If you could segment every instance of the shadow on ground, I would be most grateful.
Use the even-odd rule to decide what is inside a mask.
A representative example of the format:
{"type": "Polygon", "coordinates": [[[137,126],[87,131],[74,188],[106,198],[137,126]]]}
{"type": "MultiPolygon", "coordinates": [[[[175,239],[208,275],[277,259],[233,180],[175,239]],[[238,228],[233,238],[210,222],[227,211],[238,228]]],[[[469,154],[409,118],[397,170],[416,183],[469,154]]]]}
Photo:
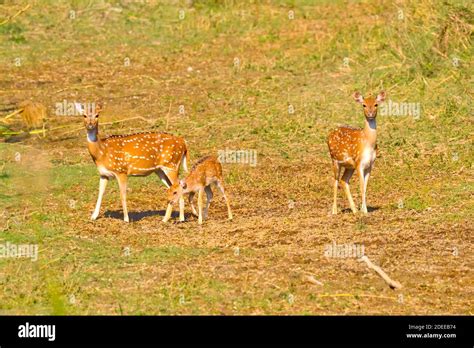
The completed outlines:
{"type": "MultiPolygon", "coordinates": [[[[145,218],[157,216],[164,217],[166,210],[146,210],[148,211],[134,212],[129,212],[129,217],[131,222],[139,221],[145,218]]],[[[117,210],[115,211],[105,211],[104,217],[108,218],[112,218],[116,219],[123,220],[123,210],[117,210]]],[[[179,219],[179,211],[172,211],[172,219],[179,219]]],[[[185,213],[185,218],[187,222],[192,216],[192,213],[185,213]]]]}

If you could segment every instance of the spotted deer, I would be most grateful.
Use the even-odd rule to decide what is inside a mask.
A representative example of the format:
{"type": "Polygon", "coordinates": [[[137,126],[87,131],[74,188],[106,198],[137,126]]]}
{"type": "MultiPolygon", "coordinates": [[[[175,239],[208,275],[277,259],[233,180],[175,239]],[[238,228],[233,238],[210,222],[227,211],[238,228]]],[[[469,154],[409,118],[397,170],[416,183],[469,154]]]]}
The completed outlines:
{"type": "Polygon", "coordinates": [[[210,185],[215,184],[222,194],[225,200],[227,207],[229,220],[233,219],[229,201],[224,191],[222,171],[222,165],[215,156],[207,156],[200,159],[195,163],[187,177],[173,184],[168,190],[168,201],[173,205],[186,194],[189,194],[189,201],[194,215],[198,216],[198,223],[203,224],[203,218],[207,218],[209,206],[213,197],[213,193],[210,185]],[[193,204],[193,200],[195,193],[198,193],[198,213],[193,204]],[[203,198],[204,192],[207,197],[206,206],[203,213],[203,198]]]}
{"type": "MultiPolygon", "coordinates": [[[[119,186],[121,200],[125,222],[129,222],[126,198],[128,176],[147,176],[155,172],[165,185],[168,188],[179,181],[178,175],[181,164],[186,172],[189,160],[189,152],[184,139],[167,133],[150,132],[125,135],[113,135],[100,140],[98,131],[100,107],[95,108],[95,110],[83,110],[80,104],[76,104],[76,108],[83,114],[85,127],[87,132],[87,146],[90,154],[100,174],[99,192],[97,202],[91,219],[96,220],[99,214],[102,200],[109,179],[117,178],[119,186]]],[[[172,211],[172,207],[169,203],[163,221],[169,221],[172,211]]],[[[180,220],[184,222],[184,200],[180,199],[180,220]]]]}
{"type": "Polygon", "coordinates": [[[330,132],[327,142],[331,158],[334,178],[334,198],[332,210],[332,214],[337,214],[337,197],[338,185],[342,168],[344,168],[344,173],[342,177],[342,184],[353,213],[357,212],[355,205],[350,192],[349,183],[350,179],[356,170],[360,180],[360,188],[362,200],[361,212],[367,214],[366,196],[367,186],[369,178],[376,156],[376,120],[378,104],[384,101],[386,96],[383,90],[375,97],[370,96],[365,99],[359,92],[355,92],[353,96],[356,102],[362,104],[365,117],[365,126],[363,129],[346,126],[342,126],[330,132]]]}

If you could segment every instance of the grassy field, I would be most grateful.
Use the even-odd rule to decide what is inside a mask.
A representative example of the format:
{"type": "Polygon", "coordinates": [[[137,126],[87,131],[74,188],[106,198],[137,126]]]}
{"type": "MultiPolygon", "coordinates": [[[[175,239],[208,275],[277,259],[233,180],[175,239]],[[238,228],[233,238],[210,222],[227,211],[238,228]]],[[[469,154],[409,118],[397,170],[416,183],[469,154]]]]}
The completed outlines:
{"type": "MultiPolygon", "coordinates": [[[[0,2],[0,167],[0,244],[38,244],[38,259],[0,257],[0,314],[473,314],[474,282],[473,265],[474,197],[473,46],[474,10],[471,1],[217,1],[70,1],[0,2]],[[86,148],[86,139],[81,117],[55,115],[56,105],[63,102],[103,102],[102,136],[158,129],[186,137],[192,160],[224,149],[257,151],[257,165],[224,164],[224,174],[235,218],[228,222],[223,198],[216,193],[207,221],[200,227],[187,206],[187,223],[161,223],[166,205],[165,188],[155,176],[130,179],[128,198],[131,223],[123,223],[117,183],[108,184],[99,220],[89,221],[97,197],[99,176],[86,148]],[[342,213],[331,216],[332,178],[326,139],[329,131],[340,124],[363,125],[362,108],[352,100],[352,92],[376,93],[383,88],[391,102],[420,106],[420,115],[378,115],[378,156],[368,188],[369,215],[351,214],[341,189],[338,197],[342,213]],[[5,134],[26,129],[19,117],[2,119],[27,99],[47,106],[46,136],[33,135],[25,138],[5,134]],[[331,243],[363,245],[365,254],[404,287],[393,291],[357,258],[330,258],[324,250],[331,243]],[[320,281],[319,285],[308,281],[308,276],[320,281]]],[[[357,177],[352,178],[352,191],[357,205],[361,205],[357,177]]]]}

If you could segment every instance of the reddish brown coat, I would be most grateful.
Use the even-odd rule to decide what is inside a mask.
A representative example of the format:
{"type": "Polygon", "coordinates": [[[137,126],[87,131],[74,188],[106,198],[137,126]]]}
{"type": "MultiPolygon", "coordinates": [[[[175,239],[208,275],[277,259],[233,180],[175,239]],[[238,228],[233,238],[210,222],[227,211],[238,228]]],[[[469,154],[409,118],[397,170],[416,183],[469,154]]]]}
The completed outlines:
{"type": "Polygon", "coordinates": [[[203,218],[207,217],[208,209],[213,196],[211,185],[215,184],[221,192],[226,202],[228,213],[228,219],[233,219],[229,201],[225,193],[223,182],[222,166],[216,156],[206,156],[197,161],[193,166],[189,175],[178,183],[173,184],[168,191],[168,199],[171,204],[176,203],[183,195],[188,194],[189,196],[189,200],[193,213],[198,216],[199,225],[203,223],[203,218]],[[193,197],[195,193],[198,193],[198,213],[193,204],[193,197]],[[207,197],[206,207],[203,212],[203,194],[205,193],[207,197]]]}
{"type": "Polygon", "coordinates": [[[134,176],[146,176],[160,169],[168,169],[173,171],[177,171],[184,157],[189,158],[186,143],[184,139],[167,133],[140,133],[138,134],[119,136],[113,136],[103,139],[99,145],[89,142],[88,146],[96,165],[104,167],[107,171],[134,176]]]}
{"type": "Polygon", "coordinates": [[[354,99],[363,106],[365,118],[365,126],[363,129],[346,126],[342,126],[330,132],[327,142],[332,163],[334,182],[334,193],[332,213],[337,215],[337,196],[338,184],[342,168],[345,168],[342,178],[342,184],[346,193],[352,212],[357,211],[350,192],[349,185],[350,179],[355,171],[359,174],[362,202],[361,211],[367,214],[366,197],[366,192],[368,180],[376,157],[376,120],[378,103],[385,101],[385,92],[381,91],[376,98],[371,96],[364,98],[358,91],[354,95],[354,99]]]}

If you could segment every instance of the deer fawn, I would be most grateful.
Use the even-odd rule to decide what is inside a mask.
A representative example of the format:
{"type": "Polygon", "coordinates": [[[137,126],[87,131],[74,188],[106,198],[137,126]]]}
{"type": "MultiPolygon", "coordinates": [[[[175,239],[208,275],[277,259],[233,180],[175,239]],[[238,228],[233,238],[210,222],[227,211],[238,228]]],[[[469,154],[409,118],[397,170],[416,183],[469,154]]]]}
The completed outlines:
{"type": "MultiPolygon", "coordinates": [[[[166,133],[158,133],[152,132],[127,135],[113,135],[101,140],[98,135],[98,120],[100,108],[84,111],[80,105],[76,103],[76,108],[83,114],[85,127],[87,131],[88,150],[99,171],[100,177],[99,193],[95,209],[91,217],[92,221],[98,218],[103,196],[109,179],[117,178],[119,187],[124,216],[124,221],[129,222],[126,200],[127,180],[129,176],[147,176],[155,172],[168,188],[179,181],[178,176],[180,165],[187,171],[187,163],[189,156],[185,139],[166,133]]],[[[180,220],[184,222],[184,198],[180,202],[180,220]]],[[[172,206],[169,204],[163,221],[168,221],[172,212],[172,206]]]]}
{"type": "Polygon", "coordinates": [[[198,223],[203,224],[203,217],[207,218],[209,206],[213,196],[211,188],[211,184],[215,184],[222,193],[227,205],[229,221],[233,219],[232,214],[228,198],[225,193],[223,184],[222,167],[217,158],[213,156],[208,156],[202,158],[195,163],[191,170],[190,174],[185,178],[173,184],[168,191],[168,199],[171,204],[175,204],[185,194],[189,194],[189,200],[193,214],[198,216],[198,223]],[[198,193],[198,214],[196,210],[193,204],[193,198],[196,192],[198,193]],[[203,195],[205,191],[207,198],[206,206],[203,213],[203,195]]]}
{"type": "Polygon", "coordinates": [[[367,186],[369,178],[376,156],[376,120],[378,103],[384,102],[386,96],[383,90],[375,98],[371,96],[364,98],[359,92],[355,92],[353,96],[356,102],[362,104],[365,116],[365,127],[361,129],[345,126],[340,127],[332,131],[329,135],[327,143],[332,161],[332,165],[334,176],[334,199],[332,213],[337,215],[337,196],[338,184],[342,167],[344,167],[344,173],[342,177],[342,184],[350,205],[352,212],[356,213],[357,211],[349,189],[349,181],[356,169],[360,179],[360,187],[362,199],[361,212],[367,214],[366,195],[367,186]]]}

